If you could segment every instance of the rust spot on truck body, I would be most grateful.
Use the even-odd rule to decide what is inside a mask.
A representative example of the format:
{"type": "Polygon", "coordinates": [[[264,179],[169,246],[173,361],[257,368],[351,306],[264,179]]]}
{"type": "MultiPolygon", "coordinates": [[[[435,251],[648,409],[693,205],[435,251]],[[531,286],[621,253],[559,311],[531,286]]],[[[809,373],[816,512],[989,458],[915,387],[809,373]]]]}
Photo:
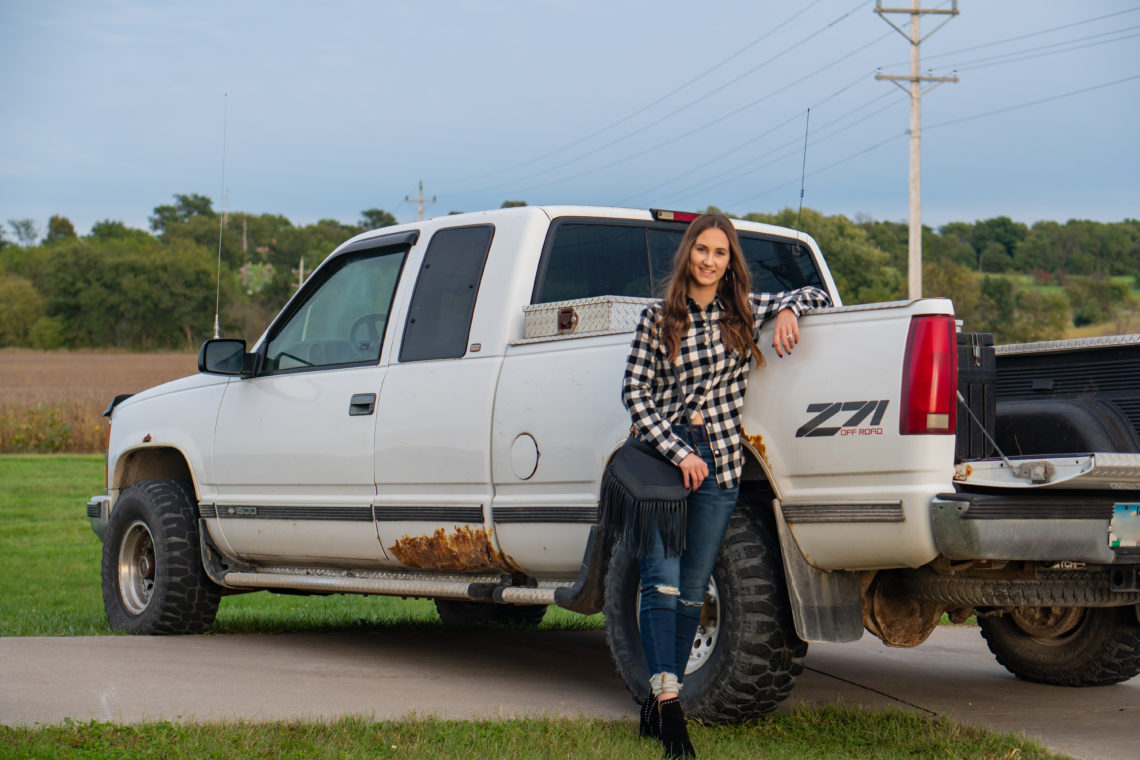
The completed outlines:
{"type": "Polygon", "coordinates": [[[766,448],[761,435],[748,435],[742,428],[742,436],[749,442],[759,455],[764,462],[767,463],[766,454],[766,448]]]}
{"type": "Polygon", "coordinates": [[[470,572],[509,568],[511,563],[492,545],[489,534],[486,529],[458,526],[449,534],[442,527],[429,536],[404,536],[388,549],[401,563],[413,567],[441,571],[470,572]]]}

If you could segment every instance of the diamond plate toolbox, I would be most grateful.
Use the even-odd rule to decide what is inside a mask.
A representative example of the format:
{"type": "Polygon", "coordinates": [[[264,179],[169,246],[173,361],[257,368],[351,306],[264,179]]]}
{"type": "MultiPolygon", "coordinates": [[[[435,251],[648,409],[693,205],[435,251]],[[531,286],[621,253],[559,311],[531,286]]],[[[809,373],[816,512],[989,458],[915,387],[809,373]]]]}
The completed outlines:
{"type": "Polygon", "coordinates": [[[636,326],[641,313],[647,305],[653,303],[655,299],[614,296],[604,296],[592,298],[570,300],[525,306],[525,339],[536,339],[580,336],[586,334],[603,334],[633,331],[636,326]]]}

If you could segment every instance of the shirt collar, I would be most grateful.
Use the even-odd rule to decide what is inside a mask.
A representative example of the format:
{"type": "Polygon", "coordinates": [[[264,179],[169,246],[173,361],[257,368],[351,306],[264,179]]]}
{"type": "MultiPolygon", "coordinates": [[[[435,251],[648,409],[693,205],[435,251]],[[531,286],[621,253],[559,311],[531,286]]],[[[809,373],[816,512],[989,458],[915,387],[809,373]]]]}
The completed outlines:
{"type": "MultiPolygon", "coordinates": [[[[707,311],[723,311],[725,307],[723,300],[718,292],[710,303],[707,311]]],[[[703,310],[690,296],[686,295],[687,305],[690,312],[694,312],[700,314],[704,314],[706,310],[703,310]]]]}

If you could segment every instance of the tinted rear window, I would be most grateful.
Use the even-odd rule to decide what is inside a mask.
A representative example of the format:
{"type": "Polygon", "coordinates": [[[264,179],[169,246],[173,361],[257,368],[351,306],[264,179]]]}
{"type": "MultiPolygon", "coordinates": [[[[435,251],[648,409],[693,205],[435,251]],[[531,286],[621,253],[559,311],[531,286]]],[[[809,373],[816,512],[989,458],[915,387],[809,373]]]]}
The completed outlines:
{"type": "MultiPolygon", "coordinates": [[[[660,297],[670,272],[672,260],[683,235],[683,227],[577,221],[556,223],[549,236],[533,298],[534,304],[607,295],[643,297],[660,297]]],[[[741,245],[752,275],[754,292],[775,292],[809,285],[824,288],[807,247],[797,242],[772,239],[749,233],[741,233],[741,245]]]]}

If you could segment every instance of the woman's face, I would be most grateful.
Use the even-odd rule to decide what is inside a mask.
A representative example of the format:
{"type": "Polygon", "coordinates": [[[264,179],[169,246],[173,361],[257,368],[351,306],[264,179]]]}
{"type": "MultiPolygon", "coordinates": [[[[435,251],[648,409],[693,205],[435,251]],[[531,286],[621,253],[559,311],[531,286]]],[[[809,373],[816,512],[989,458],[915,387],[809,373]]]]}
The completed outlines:
{"type": "Polygon", "coordinates": [[[720,228],[712,227],[701,232],[697,237],[690,251],[689,262],[690,274],[695,285],[702,288],[716,287],[726,272],[730,259],[730,249],[727,235],[720,228]]]}

